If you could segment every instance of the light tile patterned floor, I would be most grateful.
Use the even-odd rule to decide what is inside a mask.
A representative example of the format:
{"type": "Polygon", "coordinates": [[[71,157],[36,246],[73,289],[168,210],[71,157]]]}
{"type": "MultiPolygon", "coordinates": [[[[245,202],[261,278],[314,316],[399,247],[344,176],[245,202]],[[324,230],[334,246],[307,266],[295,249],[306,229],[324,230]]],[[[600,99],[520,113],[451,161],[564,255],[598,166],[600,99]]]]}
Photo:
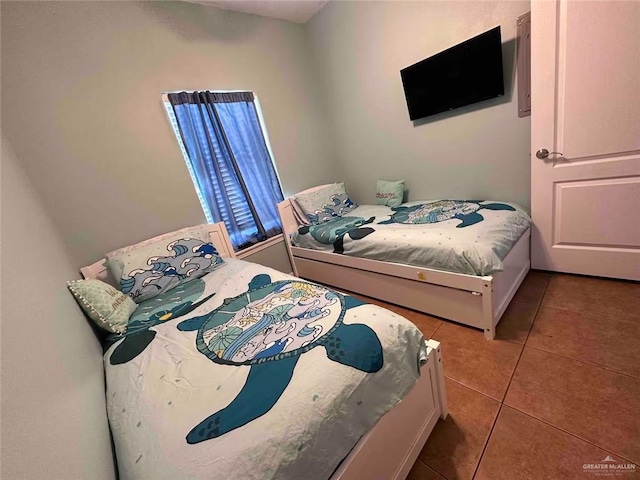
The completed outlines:
{"type": "Polygon", "coordinates": [[[496,341],[485,341],[482,332],[405,309],[374,301],[409,318],[428,336],[442,342],[450,414],[446,421],[440,420],[410,474],[409,480],[456,479],[508,480],[593,479],[614,478],[618,480],[640,478],[640,465],[634,471],[594,472],[583,469],[584,464],[598,464],[609,455],[615,462],[608,465],[640,464],[640,284],[635,283],[531,271],[498,326],[496,341]]]}

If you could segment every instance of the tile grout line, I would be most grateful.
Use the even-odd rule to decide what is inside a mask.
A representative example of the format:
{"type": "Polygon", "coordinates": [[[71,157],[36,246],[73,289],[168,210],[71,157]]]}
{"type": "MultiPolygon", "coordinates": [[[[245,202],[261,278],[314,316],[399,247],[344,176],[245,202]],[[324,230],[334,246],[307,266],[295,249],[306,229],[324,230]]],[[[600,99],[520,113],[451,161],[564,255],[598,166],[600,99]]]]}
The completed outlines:
{"type": "Polygon", "coordinates": [[[514,410],[525,415],[550,427],[566,434],[574,438],[584,442],[599,449],[616,456],[630,463],[640,466],[640,462],[636,462],[632,460],[628,459],[624,456],[614,452],[609,449],[596,444],[591,441],[581,437],[576,434],[559,427],[553,424],[548,421],[541,419],[527,412],[523,411],[518,408],[508,404],[502,404],[502,405],[514,410]]]}
{"type": "Polygon", "coordinates": [[[530,329],[527,333],[527,337],[521,342],[517,340],[505,338],[498,338],[496,335],[496,340],[507,342],[518,345],[524,345],[528,337],[536,317],[541,306],[541,301],[537,304],[535,303],[517,300],[513,300],[509,303],[509,307],[514,301],[521,304],[533,306],[535,307],[535,311],[530,329]]]}
{"type": "Polygon", "coordinates": [[[443,326],[444,322],[443,320],[440,320],[440,323],[436,328],[432,334],[431,333],[430,339],[434,339],[434,336],[441,327],[443,326]]]}
{"type": "Polygon", "coordinates": [[[598,313],[598,314],[576,310],[569,308],[563,308],[563,307],[551,304],[546,304],[545,308],[556,310],[563,312],[569,312],[578,314],[582,316],[594,318],[615,319],[615,320],[633,325],[637,325],[638,321],[640,321],[640,315],[633,314],[630,321],[626,318],[616,314],[606,313],[598,313]]]}
{"type": "Polygon", "coordinates": [[[527,345],[527,347],[546,353],[570,360],[585,365],[591,366],[626,377],[636,381],[640,381],[640,377],[632,375],[601,365],[594,363],[589,362],[555,352],[551,351],[535,346],[531,346],[527,345]]]}
{"type": "MultiPolygon", "coordinates": [[[[550,282],[551,277],[544,289],[536,310],[531,326],[523,344],[523,349],[519,358],[516,364],[516,369],[525,347],[532,348],[537,350],[564,358],[570,359],[583,364],[593,366],[631,378],[635,380],[640,380],[640,378],[611,368],[594,363],[587,362],[570,356],[547,350],[546,349],[527,344],[528,339],[532,331],[538,315],[543,305],[543,300],[550,282]]],[[[581,314],[573,310],[556,307],[547,305],[546,308],[551,308],[557,310],[566,311],[581,314]]],[[[513,378],[515,372],[515,368],[514,371],[507,387],[503,401],[513,378]]]]}
{"type": "MultiPolygon", "coordinates": [[[[486,398],[498,403],[498,410],[492,424],[484,444],[481,454],[478,459],[478,462],[474,470],[474,476],[477,469],[478,468],[483,455],[494,427],[497,421],[499,415],[504,404],[500,401],[486,394],[464,384],[445,375],[446,379],[455,383],[476,393],[481,395],[486,398]]],[[[446,476],[435,468],[435,467],[420,459],[423,463],[436,473],[441,476],[446,480],[450,480],[446,476]]]]}
{"type": "Polygon", "coordinates": [[[544,288],[537,304],[534,316],[530,327],[519,354],[508,383],[502,396],[502,399],[499,403],[499,408],[484,445],[473,474],[472,479],[476,477],[492,435],[502,410],[505,405],[504,401],[520,361],[530,335],[541,307],[543,299],[549,283],[548,281],[544,288]]]}
{"type": "Polygon", "coordinates": [[[434,472],[440,477],[445,480],[449,480],[446,477],[432,467],[419,457],[418,457],[416,461],[421,463],[425,466],[430,470],[434,472]]]}
{"type": "MultiPolygon", "coordinates": [[[[549,284],[551,280],[551,277],[545,287],[537,307],[535,315],[528,333],[526,337],[519,357],[502,400],[500,410],[505,406],[523,414],[548,426],[604,451],[612,454],[631,463],[637,464],[636,462],[628,459],[624,456],[620,455],[579,436],[571,432],[565,430],[542,419],[536,417],[513,406],[505,403],[506,396],[513,379],[518,365],[526,347],[531,348],[553,355],[575,361],[582,364],[592,366],[616,373],[635,380],[639,380],[638,378],[598,365],[586,362],[553,352],[548,351],[537,347],[528,345],[527,343],[535,324],[538,315],[543,305],[543,301],[549,284]]],[[[477,472],[477,469],[474,473],[474,478],[477,472]]],[[[487,440],[487,446],[490,439],[487,440]]],[[[485,446],[482,456],[484,455],[485,446]]],[[[478,468],[482,459],[481,457],[478,468]]]]}
{"type": "Polygon", "coordinates": [[[494,420],[491,426],[491,428],[484,443],[483,448],[479,457],[472,476],[471,478],[474,479],[476,476],[482,461],[484,455],[489,443],[491,436],[496,425],[504,404],[500,403],[498,411],[494,420]]]}
{"type": "Polygon", "coordinates": [[[457,380],[450,377],[449,377],[445,374],[446,379],[458,384],[459,385],[481,395],[498,403],[500,404],[504,403],[502,401],[495,398],[481,391],[467,385],[457,380]]]}
{"type": "Polygon", "coordinates": [[[549,284],[552,278],[550,278],[543,290],[539,300],[537,304],[534,316],[531,325],[522,345],[522,348],[519,355],[513,370],[506,388],[502,397],[501,403],[503,404],[514,377],[516,371],[525,349],[527,347],[527,343],[535,324],[535,322],[542,306],[543,301],[549,284]]]}

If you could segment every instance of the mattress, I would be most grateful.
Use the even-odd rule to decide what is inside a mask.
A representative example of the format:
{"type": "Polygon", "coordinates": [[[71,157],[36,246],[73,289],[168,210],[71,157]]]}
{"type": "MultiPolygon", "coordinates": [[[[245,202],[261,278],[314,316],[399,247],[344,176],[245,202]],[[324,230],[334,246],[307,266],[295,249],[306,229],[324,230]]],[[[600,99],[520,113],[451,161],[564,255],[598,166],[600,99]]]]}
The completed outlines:
{"type": "Polygon", "coordinates": [[[291,235],[292,244],[299,247],[388,262],[392,262],[472,275],[488,275],[503,270],[503,260],[516,242],[529,227],[531,218],[518,204],[494,201],[435,200],[411,202],[392,208],[381,205],[363,205],[350,212],[348,216],[338,217],[316,225],[301,227],[291,235]]]}
{"type": "Polygon", "coordinates": [[[126,335],[110,337],[104,353],[108,413],[121,479],[202,479],[221,478],[264,479],[327,479],[363,435],[414,386],[427,355],[422,335],[413,324],[388,310],[256,264],[231,259],[221,268],[140,304],[130,320],[126,335]]]}

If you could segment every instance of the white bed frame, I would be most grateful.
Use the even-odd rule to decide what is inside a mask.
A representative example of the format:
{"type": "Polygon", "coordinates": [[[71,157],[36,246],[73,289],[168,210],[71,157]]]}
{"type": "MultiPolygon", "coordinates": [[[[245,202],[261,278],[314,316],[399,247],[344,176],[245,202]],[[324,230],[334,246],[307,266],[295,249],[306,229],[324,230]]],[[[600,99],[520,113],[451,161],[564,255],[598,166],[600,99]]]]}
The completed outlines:
{"type": "Polygon", "coordinates": [[[413,388],[398,404],[385,414],[369,432],[361,438],[331,478],[331,480],[358,480],[369,479],[392,480],[405,480],[439,418],[446,419],[448,414],[446,393],[444,383],[443,364],[439,341],[427,340],[429,352],[427,363],[421,368],[421,375],[413,388]]]}
{"type": "MultiPolygon", "coordinates": [[[[421,369],[421,375],[413,388],[400,402],[383,416],[370,431],[361,438],[331,477],[331,480],[359,480],[366,479],[405,480],[439,418],[445,419],[448,413],[444,380],[442,356],[439,341],[427,340],[428,359],[421,369]]],[[[223,258],[232,258],[236,257],[224,223],[210,224],[210,236],[213,244],[223,258]]],[[[93,264],[80,269],[84,278],[96,278],[115,285],[115,280],[109,275],[104,258],[93,264]]]]}
{"type": "MultiPolygon", "coordinates": [[[[483,330],[487,339],[494,339],[496,326],[530,268],[530,228],[526,231],[514,245],[503,261],[505,270],[489,276],[478,276],[449,272],[427,268],[355,257],[293,246],[290,237],[300,226],[289,198],[277,205],[283,226],[285,240],[295,276],[304,278],[448,319],[483,330]]],[[[324,185],[301,192],[306,193],[325,187],[324,185]]]]}

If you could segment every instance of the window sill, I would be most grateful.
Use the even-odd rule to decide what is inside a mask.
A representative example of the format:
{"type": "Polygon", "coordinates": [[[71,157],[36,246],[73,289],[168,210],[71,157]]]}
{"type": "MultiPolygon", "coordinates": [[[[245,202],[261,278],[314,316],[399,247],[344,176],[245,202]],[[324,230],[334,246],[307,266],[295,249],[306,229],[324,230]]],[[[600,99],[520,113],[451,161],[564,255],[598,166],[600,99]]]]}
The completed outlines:
{"type": "Polygon", "coordinates": [[[236,258],[243,259],[256,253],[260,251],[270,247],[276,244],[284,241],[284,237],[282,233],[277,235],[257,244],[250,247],[242,250],[236,253],[236,258]]]}

